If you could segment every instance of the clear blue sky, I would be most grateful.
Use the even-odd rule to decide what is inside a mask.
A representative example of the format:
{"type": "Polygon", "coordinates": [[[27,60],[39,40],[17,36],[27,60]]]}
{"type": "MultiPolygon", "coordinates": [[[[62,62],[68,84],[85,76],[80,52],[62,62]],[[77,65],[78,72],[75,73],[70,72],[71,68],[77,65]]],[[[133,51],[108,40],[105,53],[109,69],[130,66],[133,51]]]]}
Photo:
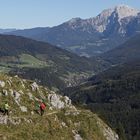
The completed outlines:
{"type": "Polygon", "coordinates": [[[120,4],[125,4],[135,8],[140,9],[140,0],[0,0],[0,28],[26,28],[39,27],[54,26],[62,23],[72,18],[77,17],[86,18],[93,17],[97,15],[104,9],[110,8],[120,4]]]}

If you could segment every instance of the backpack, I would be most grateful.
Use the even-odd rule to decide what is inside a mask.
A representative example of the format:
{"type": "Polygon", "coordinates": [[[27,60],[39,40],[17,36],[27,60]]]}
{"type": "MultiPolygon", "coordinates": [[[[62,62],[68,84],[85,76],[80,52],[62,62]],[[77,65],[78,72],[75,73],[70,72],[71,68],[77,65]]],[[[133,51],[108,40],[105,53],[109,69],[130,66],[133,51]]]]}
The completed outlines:
{"type": "Polygon", "coordinates": [[[46,107],[47,106],[43,103],[42,102],[40,106],[43,111],[46,107]]]}

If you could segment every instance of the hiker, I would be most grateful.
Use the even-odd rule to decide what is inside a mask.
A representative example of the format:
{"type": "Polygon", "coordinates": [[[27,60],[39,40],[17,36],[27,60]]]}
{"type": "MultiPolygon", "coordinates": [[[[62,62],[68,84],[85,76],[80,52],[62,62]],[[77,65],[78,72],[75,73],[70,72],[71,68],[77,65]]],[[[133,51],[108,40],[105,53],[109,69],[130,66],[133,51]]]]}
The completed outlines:
{"type": "Polygon", "coordinates": [[[40,115],[43,116],[46,106],[47,105],[43,102],[40,102],[40,115]]]}
{"type": "Polygon", "coordinates": [[[40,104],[37,102],[35,102],[35,112],[39,114],[40,114],[40,104]]]}
{"type": "Polygon", "coordinates": [[[9,109],[10,107],[7,101],[4,106],[4,115],[9,115],[9,109]]]}

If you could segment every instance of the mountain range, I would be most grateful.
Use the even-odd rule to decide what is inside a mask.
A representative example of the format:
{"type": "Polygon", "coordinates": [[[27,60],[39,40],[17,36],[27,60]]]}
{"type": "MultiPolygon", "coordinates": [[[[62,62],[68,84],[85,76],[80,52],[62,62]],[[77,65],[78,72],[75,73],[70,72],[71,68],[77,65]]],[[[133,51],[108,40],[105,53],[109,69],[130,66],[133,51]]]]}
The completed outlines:
{"type": "Polygon", "coordinates": [[[91,18],[88,19],[74,18],[60,25],[53,27],[39,28],[20,30],[18,30],[11,32],[5,34],[10,34],[20,36],[28,37],[37,40],[41,41],[48,42],[59,47],[63,48],[78,54],[79,55],[88,57],[98,55],[114,48],[118,46],[134,35],[140,32],[140,15],[139,13],[140,11],[125,5],[120,5],[113,8],[107,9],[100,13],[98,16],[91,18]]]}

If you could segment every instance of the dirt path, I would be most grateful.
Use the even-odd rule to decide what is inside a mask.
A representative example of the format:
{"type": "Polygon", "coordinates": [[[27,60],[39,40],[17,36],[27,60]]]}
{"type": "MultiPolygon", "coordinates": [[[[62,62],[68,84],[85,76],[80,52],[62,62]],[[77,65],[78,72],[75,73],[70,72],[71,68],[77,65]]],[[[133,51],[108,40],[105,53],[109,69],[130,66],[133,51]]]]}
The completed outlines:
{"type": "MultiPolygon", "coordinates": [[[[36,118],[40,116],[39,113],[37,117],[37,115],[33,116],[35,115],[31,115],[23,116],[25,115],[21,116],[17,116],[19,117],[13,116],[14,117],[10,116],[8,117],[12,119],[17,119],[24,118],[22,119],[27,118],[36,118]]],[[[53,111],[55,112],[46,113],[42,116],[49,116],[55,114],[56,114],[60,111],[53,111]]]]}

